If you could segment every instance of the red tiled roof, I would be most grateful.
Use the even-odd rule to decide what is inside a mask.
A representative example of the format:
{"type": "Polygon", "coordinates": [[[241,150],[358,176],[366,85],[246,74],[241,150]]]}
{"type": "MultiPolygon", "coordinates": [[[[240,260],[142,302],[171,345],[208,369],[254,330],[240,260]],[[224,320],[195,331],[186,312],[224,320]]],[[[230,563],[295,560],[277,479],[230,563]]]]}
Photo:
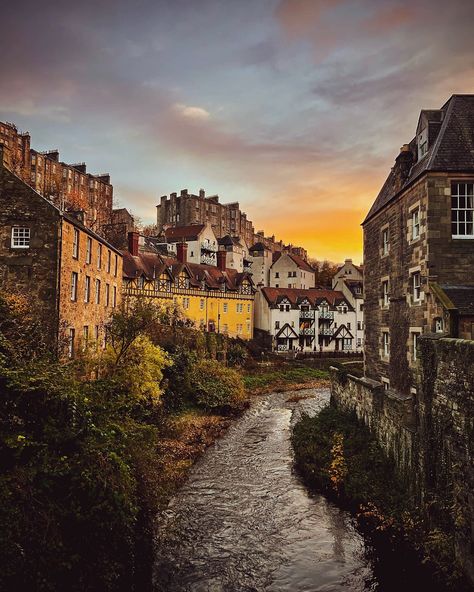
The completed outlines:
{"type": "Polygon", "coordinates": [[[304,299],[307,298],[313,306],[321,302],[322,300],[326,300],[330,306],[334,307],[339,303],[343,301],[347,303],[350,309],[350,305],[341,291],[315,288],[306,289],[288,288],[281,288],[265,287],[261,289],[262,293],[271,306],[278,303],[278,301],[285,297],[289,300],[292,305],[296,305],[304,299]]]}
{"type": "Polygon", "coordinates": [[[167,228],[164,232],[166,239],[170,242],[178,242],[182,240],[197,240],[199,235],[206,226],[202,224],[196,224],[194,225],[181,226],[171,227],[167,228]]]}

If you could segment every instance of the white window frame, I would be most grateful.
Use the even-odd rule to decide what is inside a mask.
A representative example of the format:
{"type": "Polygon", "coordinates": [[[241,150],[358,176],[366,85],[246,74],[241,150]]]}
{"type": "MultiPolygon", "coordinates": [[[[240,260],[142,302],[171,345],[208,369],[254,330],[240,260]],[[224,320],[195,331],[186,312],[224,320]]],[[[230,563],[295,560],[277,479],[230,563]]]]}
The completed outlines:
{"type": "Polygon", "coordinates": [[[389,307],[389,280],[387,279],[382,281],[382,303],[384,307],[389,307]]]}
{"type": "Polygon", "coordinates": [[[85,303],[89,303],[90,301],[90,284],[91,284],[90,280],[91,280],[90,276],[85,275],[84,294],[84,301],[85,303]]]}
{"type": "Polygon", "coordinates": [[[97,269],[99,270],[101,269],[102,259],[102,246],[99,242],[98,246],[97,259],[97,269]]]}
{"type": "Polygon", "coordinates": [[[390,355],[390,336],[388,331],[382,331],[382,348],[383,356],[387,359],[390,355]]]}
{"type": "Polygon", "coordinates": [[[89,264],[91,263],[92,257],[92,238],[88,237],[87,236],[86,249],[86,263],[89,264]]]}
{"type": "Polygon", "coordinates": [[[99,305],[100,303],[101,282],[100,279],[96,278],[95,283],[95,304],[99,305]]]}
{"type": "Polygon", "coordinates": [[[80,239],[79,230],[75,228],[73,228],[73,234],[74,232],[73,241],[73,250],[72,255],[74,259],[78,259],[79,257],[79,243],[80,239]]]}
{"type": "Polygon", "coordinates": [[[389,254],[390,241],[389,234],[389,227],[387,227],[382,230],[382,255],[385,256],[389,254]]]}
{"type": "Polygon", "coordinates": [[[412,299],[413,303],[417,303],[421,302],[421,275],[420,271],[414,271],[411,275],[411,279],[412,299]]]}
{"type": "Polygon", "coordinates": [[[455,239],[465,239],[470,240],[474,239],[474,181],[469,182],[462,182],[456,181],[451,183],[451,236],[455,239]],[[464,191],[462,194],[459,187],[464,186],[464,191]],[[459,232],[464,225],[464,233],[459,232]],[[454,186],[457,186],[457,192],[453,191],[454,186]],[[470,232],[467,232],[469,224],[470,232]],[[470,195],[468,187],[471,189],[470,195]]]}
{"type": "Polygon", "coordinates": [[[26,249],[30,248],[31,231],[30,227],[22,226],[13,226],[11,234],[11,249],[26,249]]]}
{"type": "Polygon", "coordinates": [[[68,356],[70,359],[74,358],[75,335],[75,329],[70,327],[69,331],[68,342],[68,356]]]}
{"type": "Polygon", "coordinates": [[[71,290],[70,297],[71,301],[75,302],[77,301],[78,281],[78,273],[76,272],[71,272],[71,290]]]}
{"type": "Polygon", "coordinates": [[[421,231],[420,220],[420,207],[418,206],[411,211],[411,222],[412,220],[411,237],[412,241],[419,239],[421,231]]]}

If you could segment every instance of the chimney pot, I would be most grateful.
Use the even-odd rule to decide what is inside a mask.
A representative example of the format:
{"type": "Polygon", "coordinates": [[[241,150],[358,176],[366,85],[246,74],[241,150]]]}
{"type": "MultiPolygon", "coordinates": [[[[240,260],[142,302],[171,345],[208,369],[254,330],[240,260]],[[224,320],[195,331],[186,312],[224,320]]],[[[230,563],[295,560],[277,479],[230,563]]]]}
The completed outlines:
{"type": "Polygon", "coordinates": [[[180,193],[181,196],[186,196],[188,194],[188,190],[186,189],[182,189],[180,193]]]}
{"type": "Polygon", "coordinates": [[[138,256],[139,246],[139,233],[135,231],[133,231],[128,233],[128,249],[131,255],[134,256],[138,256]]]}
{"type": "Polygon", "coordinates": [[[187,251],[188,247],[187,243],[182,242],[177,244],[177,258],[180,263],[186,263],[187,261],[187,251]]]}
{"type": "Polygon", "coordinates": [[[217,251],[217,266],[220,271],[225,271],[226,269],[226,251],[224,250],[222,250],[217,251]]]}

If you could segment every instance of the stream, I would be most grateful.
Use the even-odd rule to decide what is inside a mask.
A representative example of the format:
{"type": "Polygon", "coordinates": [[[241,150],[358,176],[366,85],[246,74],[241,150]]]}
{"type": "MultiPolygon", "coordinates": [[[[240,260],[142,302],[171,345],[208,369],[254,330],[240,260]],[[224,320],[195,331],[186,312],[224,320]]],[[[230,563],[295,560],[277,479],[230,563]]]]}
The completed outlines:
{"type": "Polygon", "coordinates": [[[351,514],[340,509],[320,495],[311,495],[293,472],[293,460],[290,442],[291,427],[303,413],[314,414],[329,402],[329,389],[309,389],[296,392],[273,393],[255,399],[250,409],[232,425],[225,435],[201,457],[191,470],[189,479],[158,518],[154,572],[154,591],[159,592],[249,592],[382,591],[367,555],[363,538],[356,529],[351,514]],[[287,401],[294,395],[306,398],[296,402],[287,401]]]}

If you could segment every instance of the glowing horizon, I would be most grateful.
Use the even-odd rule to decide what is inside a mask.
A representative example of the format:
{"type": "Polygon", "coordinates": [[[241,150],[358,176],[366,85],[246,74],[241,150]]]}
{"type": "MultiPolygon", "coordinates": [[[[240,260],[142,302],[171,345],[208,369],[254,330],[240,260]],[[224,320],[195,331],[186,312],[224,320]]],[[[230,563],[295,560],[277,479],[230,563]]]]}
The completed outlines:
{"type": "Polygon", "coordinates": [[[86,161],[90,171],[110,171],[117,204],[128,208],[146,223],[154,222],[158,197],[185,188],[219,194],[223,203],[237,201],[259,231],[305,247],[313,258],[362,261],[362,234],[360,225],[388,173],[400,146],[413,138],[420,109],[440,107],[453,93],[472,92],[474,79],[473,3],[454,0],[448,6],[439,0],[385,0],[271,0],[253,1],[208,0],[144,1],[138,10],[125,0],[56,4],[49,0],[39,5],[30,1],[2,8],[0,118],[30,132],[36,150],[59,148],[65,162],[86,161]]]}

